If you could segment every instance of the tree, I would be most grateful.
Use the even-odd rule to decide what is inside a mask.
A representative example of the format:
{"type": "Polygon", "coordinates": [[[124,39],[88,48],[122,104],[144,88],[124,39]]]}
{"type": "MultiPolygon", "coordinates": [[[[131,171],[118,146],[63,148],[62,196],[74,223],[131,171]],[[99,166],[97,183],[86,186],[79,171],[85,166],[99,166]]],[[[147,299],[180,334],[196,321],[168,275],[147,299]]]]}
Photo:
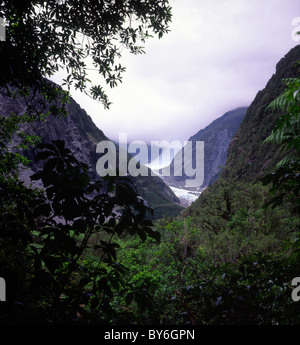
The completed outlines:
{"type": "Polygon", "coordinates": [[[127,47],[133,54],[143,53],[143,48],[138,44],[147,40],[153,33],[159,37],[168,32],[168,25],[171,20],[171,9],[167,0],[153,0],[149,1],[137,0],[83,0],[51,0],[47,1],[37,0],[12,1],[5,0],[0,2],[0,17],[4,19],[6,30],[6,42],[0,42],[1,71],[0,84],[12,98],[23,97],[27,105],[25,112],[22,117],[12,113],[1,114],[0,151],[2,162],[10,162],[10,167],[27,162],[19,155],[15,155],[12,150],[7,148],[12,144],[12,139],[17,135],[23,143],[23,149],[38,142],[37,138],[30,138],[24,133],[19,131],[20,124],[35,119],[42,119],[50,114],[57,116],[67,116],[66,106],[70,94],[47,79],[61,68],[65,68],[68,74],[64,82],[69,89],[73,84],[78,89],[103,103],[104,107],[109,107],[110,103],[102,85],[93,85],[87,77],[88,69],[86,62],[89,58],[105,84],[114,87],[122,78],[122,74],[125,70],[117,60],[121,55],[122,50],[127,47]]]}
{"type": "Polygon", "coordinates": [[[299,116],[300,112],[300,79],[296,77],[283,80],[283,82],[286,87],[282,94],[272,102],[268,108],[282,110],[282,114],[275,123],[275,127],[271,133],[266,139],[265,142],[275,142],[281,145],[282,150],[287,154],[277,165],[273,173],[264,177],[264,184],[272,183],[271,192],[277,193],[271,202],[274,204],[281,204],[284,199],[291,199],[299,208],[300,176],[300,120],[299,116]]]}
{"type": "MultiPolygon", "coordinates": [[[[122,268],[116,261],[116,244],[112,242],[113,237],[127,232],[131,235],[138,234],[143,240],[148,236],[157,238],[157,234],[151,228],[152,223],[144,218],[148,208],[131,183],[124,178],[120,180],[114,179],[93,183],[89,179],[86,167],[75,159],[62,141],[41,144],[36,158],[45,162],[43,168],[33,179],[43,181],[44,190],[27,188],[18,176],[18,170],[29,162],[22,152],[31,145],[36,145],[40,139],[28,135],[20,129],[20,124],[43,118],[48,115],[67,116],[66,106],[70,94],[47,79],[62,67],[67,69],[65,84],[69,88],[73,85],[108,107],[110,103],[102,85],[93,85],[87,78],[88,65],[85,59],[90,59],[105,84],[114,87],[120,82],[125,69],[117,61],[125,47],[135,54],[142,53],[143,49],[139,44],[154,34],[161,38],[168,30],[168,24],[171,19],[171,10],[166,0],[127,0],[123,1],[93,0],[80,1],[52,0],[47,1],[35,0],[13,1],[5,0],[0,3],[0,17],[4,18],[6,29],[6,42],[0,42],[0,54],[2,65],[0,80],[1,91],[10,96],[13,103],[19,97],[24,98],[27,106],[22,115],[3,109],[0,118],[0,275],[8,281],[7,290],[9,294],[8,303],[0,305],[0,323],[43,322],[47,319],[56,322],[73,322],[78,319],[78,313],[88,319],[95,317],[97,322],[110,322],[121,315],[112,310],[110,300],[114,293],[141,296],[140,292],[133,292],[126,282],[122,281],[122,268]],[[91,251],[97,254],[89,260],[91,251]]],[[[147,291],[143,291],[144,297],[147,301],[147,291]]]]}
{"type": "MultiPolygon", "coordinates": [[[[274,196],[267,205],[281,205],[287,201],[292,203],[293,212],[299,217],[300,201],[299,195],[300,191],[300,103],[300,81],[299,77],[283,79],[285,87],[284,92],[271,103],[268,108],[281,110],[282,114],[277,120],[274,128],[270,135],[266,138],[265,142],[275,142],[281,145],[281,149],[286,153],[285,157],[277,164],[273,172],[267,175],[263,179],[263,184],[271,186],[270,191],[274,196]]],[[[298,235],[295,240],[287,242],[286,249],[291,251],[290,259],[299,262],[300,254],[300,234],[298,231],[298,235]]]]}
{"type": "Polygon", "coordinates": [[[87,76],[88,69],[86,62],[88,57],[99,74],[110,87],[116,86],[121,80],[122,74],[125,70],[117,60],[121,55],[123,48],[129,49],[131,53],[138,54],[143,52],[143,47],[138,45],[154,34],[161,38],[168,30],[168,26],[171,19],[171,9],[167,0],[152,0],[148,1],[138,0],[81,0],[48,0],[31,0],[17,1],[3,0],[0,6],[0,17],[4,18],[6,25],[6,42],[1,42],[0,53],[2,63],[1,84],[9,83],[21,86],[43,85],[43,77],[49,77],[64,66],[68,74],[65,83],[69,88],[72,84],[77,89],[85,92],[95,99],[101,101],[106,108],[110,105],[109,101],[102,85],[92,85],[87,76]]]}

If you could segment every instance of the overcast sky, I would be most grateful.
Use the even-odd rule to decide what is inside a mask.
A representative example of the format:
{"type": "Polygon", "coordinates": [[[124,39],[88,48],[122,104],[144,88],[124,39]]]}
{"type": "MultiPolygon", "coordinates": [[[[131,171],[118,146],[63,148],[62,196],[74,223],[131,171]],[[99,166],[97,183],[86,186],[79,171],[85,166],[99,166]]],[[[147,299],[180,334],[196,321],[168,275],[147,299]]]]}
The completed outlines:
{"type": "MultiPolygon", "coordinates": [[[[124,52],[122,63],[128,69],[123,76],[123,83],[114,89],[107,88],[109,99],[113,103],[109,110],[104,110],[100,104],[77,92],[72,92],[72,96],[87,112],[96,124],[110,139],[118,141],[119,133],[127,133],[128,141],[138,140],[151,141],[151,140],[184,141],[228,111],[240,106],[246,106],[250,104],[259,90],[263,89],[275,70],[276,63],[293,47],[300,43],[293,35],[296,30],[300,30],[300,0],[170,0],[173,16],[170,33],[161,39],[153,38],[147,41],[145,47],[146,54],[136,56],[124,52]]],[[[93,80],[97,81],[97,76],[93,74],[93,80]]],[[[53,79],[59,82],[59,76],[53,79]]]]}

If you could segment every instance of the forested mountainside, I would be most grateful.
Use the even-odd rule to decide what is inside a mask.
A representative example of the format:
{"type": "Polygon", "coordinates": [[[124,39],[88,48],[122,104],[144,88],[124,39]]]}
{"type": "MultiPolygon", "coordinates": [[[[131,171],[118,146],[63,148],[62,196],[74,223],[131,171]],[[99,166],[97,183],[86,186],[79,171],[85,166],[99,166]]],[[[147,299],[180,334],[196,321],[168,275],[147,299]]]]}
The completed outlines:
{"type": "MultiPolygon", "coordinates": [[[[251,104],[247,110],[246,114],[231,142],[228,149],[227,161],[222,173],[222,178],[217,181],[211,187],[207,188],[191,207],[183,212],[186,215],[191,215],[195,213],[198,215],[204,215],[201,209],[205,205],[211,207],[211,215],[222,214],[224,219],[228,220],[234,211],[233,201],[229,201],[229,195],[224,196],[224,200],[215,200],[218,194],[222,190],[226,190],[241,196],[242,198],[246,197],[248,188],[250,185],[260,181],[263,177],[272,171],[277,163],[283,158],[284,154],[281,150],[279,145],[275,143],[264,143],[264,141],[271,133],[276,121],[281,115],[280,111],[275,111],[267,108],[273,100],[277,98],[284,90],[283,79],[295,77],[299,74],[300,46],[297,46],[292,49],[280,60],[276,66],[276,71],[270,79],[264,89],[259,91],[251,104]],[[222,208],[221,203],[225,208],[221,211],[222,208]]],[[[239,202],[237,200],[235,207],[240,207],[239,202]]]]}
{"type": "Polygon", "coordinates": [[[142,281],[142,277],[146,277],[152,282],[154,307],[147,320],[154,318],[164,322],[198,325],[234,324],[271,325],[286,325],[299,324],[299,300],[296,296],[295,277],[300,277],[299,267],[300,253],[299,231],[300,227],[299,208],[299,86],[299,74],[300,46],[296,46],[281,59],[276,67],[276,72],[271,78],[264,89],[259,92],[247,110],[246,114],[229,147],[227,161],[220,177],[205,189],[192,205],[183,210],[177,219],[160,221],[157,227],[161,232],[163,239],[161,244],[134,248],[123,254],[124,262],[133,266],[133,272],[129,277],[130,281],[142,281]],[[290,119],[291,123],[285,122],[285,130],[298,155],[298,160],[289,161],[288,175],[281,175],[280,183],[289,182],[284,198],[276,198],[282,192],[269,183],[265,183],[264,176],[277,176],[279,168],[275,166],[287,152],[281,150],[279,143],[264,143],[265,139],[270,136],[277,118],[290,119]],[[288,87],[282,83],[282,78],[292,78],[293,93],[281,94],[288,87]],[[282,97],[277,104],[283,104],[282,112],[269,106],[278,96],[282,97]],[[284,115],[288,106],[291,112],[284,115]]]}
{"type": "MultiPolygon", "coordinates": [[[[86,329],[88,335],[94,329],[99,339],[145,340],[147,328],[137,329],[137,325],[147,325],[156,339],[182,339],[189,334],[194,335],[193,325],[300,325],[300,117],[300,77],[297,65],[300,60],[300,46],[293,48],[277,65],[276,72],[263,90],[259,92],[248,109],[229,147],[227,161],[220,177],[206,188],[192,205],[178,213],[177,200],[160,178],[135,179],[140,194],[150,202],[159,217],[165,213],[178,215],[154,220],[146,217],[150,209],[126,175],[119,178],[108,176],[95,182],[98,157],[94,147],[100,140],[107,139],[73,100],[67,105],[69,93],[47,79],[66,66],[65,87],[74,87],[86,93],[106,107],[110,104],[104,88],[118,86],[125,69],[119,62],[124,52],[143,53],[143,45],[151,35],[161,37],[171,30],[172,10],[168,0],[130,1],[18,1],[2,0],[0,7],[0,17],[5,30],[5,40],[0,43],[1,66],[0,85],[10,94],[0,93],[0,322],[8,330],[4,325],[48,325],[51,333],[63,329],[59,325],[94,326],[86,329]],[[90,67],[87,61],[91,62],[100,79],[100,86],[88,80],[90,67]],[[28,158],[33,158],[30,146],[35,146],[35,161],[27,171],[28,158]],[[24,182],[32,172],[31,181],[40,183],[41,189],[24,182]],[[45,143],[39,144],[35,135],[42,137],[45,143]]],[[[250,74],[259,71],[246,63],[255,55],[260,66],[264,66],[270,52],[245,51],[239,40],[221,61],[240,61],[250,74]]],[[[246,0],[237,13],[250,13],[263,24],[272,11],[271,6],[264,17],[259,17],[261,7],[251,7],[246,0]]],[[[212,60],[213,64],[197,77],[213,79],[217,93],[224,90],[214,77],[219,62],[212,60]]],[[[281,45],[279,37],[286,29],[284,23],[268,32],[267,38],[281,45]]],[[[199,52],[198,72],[205,67],[200,60],[217,51],[204,44],[199,52]]],[[[192,35],[177,36],[178,40],[188,39],[184,47],[202,43],[192,35]]],[[[169,79],[173,81],[189,78],[187,71],[174,69],[180,78],[169,79]]],[[[232,66],[222,64],[224,76],[231,80],[232,66]]],[[[291,17],[286,4],[282,8],[287,10],[285,19],[291,17]]],[[[219,332],[224,342],[224,328],[219,332]]],[[[223,143],[229,141],[223,132],[223,143]]],[[[196,336],[203,337],[201,328],[196,336]]],[[[239,34],[244,27],[237,26],[239,34]]],[[[214,49],[217,43],[211,40],[214,49]]]]}
{"type": "MultiPolygon", "coordinates": [[[[189,207],[183,210],[178,217],[161,219],[150,225],[148,220],[142,223],[142,228],[135,232],[135,222],[140,215],[123,213],[119,221],[114,219],[114,210],[107,207],[106,199],[79,200],[83,215],[75,207],[75,217],[72,209],[64,209],[60,190],[63,182],[50,174],[51,182],[55,183],[55,191],[48,184],[45,199],[20,185],[11,179],[0,181],[7,195],[1,194],[3,211],[0,218],[2,229],[0,271],[6,281],[10,304],[0,304],[8,308],[0,311],[0,322],[7,324],[90,324],[203,325],[229,324],[278,325],[300,324],[299,304],[292,300],[292,279],[299,276],[299,227],[299,196],[274,207],[266,206],[272,196],[267,185],[260,184],[260,179],[267,171],[271,171],[282,154],[278,146],[262,143],[273,128],[275,120],[281,113],[265,109],[283,90],[281,78],[299,76],[296,64],[300,59],[300,49],[296,46],[278,63],[275,74],[249,107],[243,120],[231,143],[227,161],[221,176],[204,190],[198,199],[189,207]],[[59,215],[62,208],[64,223],[55,223],[52,214],[59,215]],[[28,198],[33,208],[33,217],[26,203],[28,198]],[[29,220],[23,215],[25,211],[30,215],[29,220]],[[91,234],[85,242],[85,233],[91,234]]],[[[85,116],[75,102],[71,101],[69,108],[73,116],[57,119],[52,123],[42,123],[45,137],[53,138],[51,133],[61,133],[78,152],[78,158],[83,160],[95,151],[83,151],[83,141],[85,149],[106,138],[89,120],[77,125],[85,116]],[[83,138],[81,133],[88,133],[83,138]]],[[[2,98],[2,112],[7,112],[11,104],[2,98]]],[[[43,174],[47,177],[51,168],[47,160],[43,174]]],[[[23,105],[15,103],[16,109],[22,109],[23,105]]],[[[35,124],[27,121],[28,130],[35,124]]],[[[151,189],[153,197],[157,197],[155,190],[151,189]]],[[[48,155],[48,151],[41,151],[42,155],[48,155]]],[[[146,188],[153,188],[151,184],[145,184],[146,188]]]]}
{"type": "MultiPolygon", "coordinates": [[[[38,120],[30,123],[25,123],[20,130],[24,130],[26,133],[40,137],[45,142],[51,143],[54,140],[64,140],[66,147],[70,149],[74,155],[78,160],[87,164],[89,169],[89,174],[93,180],[99,179],[96,170],[96,166],[97,160],[101,157],[96,152],[96,146],[101,141],[106,141],[110,140],[94,123],[91,118],[81,106],[70,97],[70,102],[67,106],[68,115],[65,117],[48,116],[42,121],[38,120]]],[[[165,215],[176,216],[182,209],[178,199],[170,188],[157,176],[151,176],[150,170],[147,176],[130,177],[136,185],[138,193],[150,204],[154,211],[153,218],[159,218],[165,215]]],[[[7,95],[5,89],[0,89],[0,110],[1,114],[8,114],[12,111],[18,114],[23,114],[26,110],[26,103],[24,97],[17,97],[13,99],[7,95]]],[[[34,159],[34,153],[32,149],[25,154],[31,160],[30,169],[20,171],[20,177],[28,183],[30,182],[30,175],[37,171],[38,166],[34,159]]],[[[128,155],[128,161],[132,158],[128,155]]]]}
{"type": "Polygon", "coordinates": [[[226,171],[227,177],[235,181],[253,181],[272,171],[274,167],[284,155],[277,144],[263,143],[274,127],[276,121],[282,114],[278,111],[271,109],[267,109],[271,102],[279,96],[283,91],[285,87],[283,83],[283,78],[293,78],[299,75],[300,46],[298,45],[289,51],[276,65],[276,71],[270,79],[263,90],[259,91],[248,109],[246,114],[228,149],[228,156],[226,166],[226,171]]]}
{"type": "MultiPolygon", "coordinates": [[[[193,144],[193,152],[190,159],[195,159],[195,141],[204,141],[204,181],[200,189],[203,189],[218,179],[223,166],[224,167],[226,160],[228,147],[231,141],[246,113],[247,107],[241,107],[227,112],[222,116],[218,118],[206,127],[198,132],[189,139],[193,144]]],[[[172,172],[170,177],[164,177],[164,179],[169,185],[181,188],[185,188],[185,181],[187,177],[183,172],[182,176],[173,176],[172,172]]],[[[183,149],[176,154],[182,156],[182,162],[184,162],[184,153],[183,149]]],[[[174,158],[170,166],[171,172],[174,170],[174,158]]],[[[183,165],[181,171],[184,172],[183,165]]]]}

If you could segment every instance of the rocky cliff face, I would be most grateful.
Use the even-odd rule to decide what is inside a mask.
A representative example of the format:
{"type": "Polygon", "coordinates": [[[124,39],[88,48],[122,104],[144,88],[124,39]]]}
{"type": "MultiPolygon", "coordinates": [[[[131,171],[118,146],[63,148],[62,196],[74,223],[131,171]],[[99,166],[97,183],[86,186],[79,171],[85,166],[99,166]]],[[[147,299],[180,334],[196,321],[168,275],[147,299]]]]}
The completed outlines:
{"type": "Polygon", "coordinates": [[[227,150],[232,137],[227,128],[222,129],[224,130],[217,132],[214,149],[208,157],[207,156],[206,162],[207,170],[205,178],[204,185],[208,185],[212,183],[216,179],[219,174],[221,168],[224,164],[226,160],[227,156],[227,150]]]}
{"type": "Polygon", "coordinates": [[[278,162],[284,157],[285,153],[281,149],[279,145],[275,143],[269,144],[263,142],[271,133],[273,129],[277,118],[281,116],[280,112],[272,110],[267,108],[273,100],[277,98],[285,89],[281,79],[297,77],[299,74],[300,46],[297,46],[292,49],[278,62],[275,73],[270,79],[264,89],[258,92],[255,98],[249,107],[243,120],[239,128],[233,138],[229,146],[226,164],[221,177],[216,182],[209,186],[191,206],[184,211],[184,216],[191,216],[195,215],[203,217],[204,221],[212,222],[230,214],[230,209],[235,207],[238,208],[239,204],[234,205],[238,200],[242,200],[245,195],[250,193],[248,188],[261,181],[263,176],[271,173],[278,162]],[[220,214],[220,205],[226,206],[220,214]],[[202,211],[205,207],[210,209],[202,211]]]}
{"type": "MultiPolygon", "coordinates": [[[[45,143],[58,139],[66,141],[66,145],[73,153],[78,160],[87,164],[89,168],[89,172],[92,179],[99,178],[96,171],[96,163],[100,156],[96,152],[96,147],[99,142],[105,140],[109,140],[100,129],[96,127],[91,118],[72,98],[67,106],[68,116],[59,118],[51,115],[46,118],[45,121],[35,121],[31,123],[27,123],[22,126],[22,130],[29,134],[41,137],[45,143]]],[[[151,176],[150,170],[148,176],[140,176],[133,178],[139,194],[154,208],[154,218],[158,218],[164,215],[177,215],[182,209],[179,200],[168,186],[157,176],[151,176]]],[[[19,115],[25,114],[27,107],[24,98],[17,98],[13,99],[7,95],[6,90],[0,90],[0,114],[4,116],[13,112],[19,115]]],[[[32,161],[29,169],[20,172],[20,176],[27,184],[30,183],[30,177],[38,168],[37,164],[33,161],[34,157],[33,150],[29,150],[26,154],[32,161]]]]}
{"type": "MultiPolygon", "coordinates": [[[[201,130],[189,139],[193,144],[193,154],[189,160],[196,158],[195,146],[194,143],[198,141],[204,141],[204,181],[202,185],[199,189],[203,189],[215,181],[219,176],[222,168],[225,164],[227,156],[227,152],[229,145],[241,122],[247,110],[247,107],[241,107],[226,113],[222,116],[214,121],[205,128],[201,130]]],[[[165,177],[164,180],[170,185],[180,188],[185,188],[185,182],[188,177],[184,174],[181,176],[175,176],[165,177]]],[[[171,173],[174,169],[174,159],[171,164],[171,173]]],[[[183,151],[182,150],[177,154],[183,156],[183,151]]]]}
{"type": "Polygon", "coordinates": [[[282,152],[278,144],[263,144],[263,142],[270,134],[280,113],[277,111],[267,109],[271,102],[279,96],[285,90],[281,79],[299,76],[300,46],[299,45],[289,51],[278,63],[276,67],[276,71],[270,79],[264,89],[258,92],[255,98],[248,109],[246,114],[228,149],[228,157],[226,165],[226,169],[227,177],[233,180],[252,181],[259,178],[266,173],[270,173],[273,168],[282,158],[282,152]]]}

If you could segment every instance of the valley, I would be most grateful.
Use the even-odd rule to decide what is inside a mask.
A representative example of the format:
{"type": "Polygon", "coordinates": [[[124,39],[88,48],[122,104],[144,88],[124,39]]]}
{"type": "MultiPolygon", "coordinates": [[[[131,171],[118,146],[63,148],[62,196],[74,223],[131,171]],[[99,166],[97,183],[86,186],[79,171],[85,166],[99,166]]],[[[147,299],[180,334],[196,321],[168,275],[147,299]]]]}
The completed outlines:
{"type": "MultiPolygon", "coordinates": [[[[132,331],[119,332],[118,328],[147,326],[154,331],[156,327],[200,327],[211,331],[210,325],[300,325],[298,288],[293,289],[299,280],[300,244],[300,44],[281,45],[286,38],[284,21],[294,14],[292,1],[279,0],[272,4],[242,0],[234,7],[218,0],[218,6],[179,2],[174,18],[181,19],[165,49],[162,44],[150,46],[150,59],[130,61],[126,53],[142,54],[146,39],[167,34],[173,19],[169,1],[32,1],[14,2],[5,0],[0,6],[0,21],[6,34],[0,38],[0,56],[3,63],[0,86],[0,325],[50,326],[50,331],[59,325],[91,326],[98,335],[105,329],[104,339],[114,334],[137,340],[132,331]],[[106,89],[118,86],[126,69],[118,62],[121,57],[128,63],[128,79],[114,96],[119,105],[113,108],[106,89]],[[170,142],[164,139],[177,137],[183,140],[170,142]],[[62,77],[59,83],[53,80],[56,74],[62,77]],[[222,30],[216,30],[216,23],[222,23],[222,30]]],[[[160,331],[156,334],[169,337],[171,333],[160,331]]]]}
{"type": "Polygon", "coordinates": [[[169,186],[176,196],[179,198],[181,205],[186,206],[186,207],[191,205],[191,203],[197,199],[201,194],[201,192],[186,190],[188,189],[182,189],[170,186],[169,186]]]}

